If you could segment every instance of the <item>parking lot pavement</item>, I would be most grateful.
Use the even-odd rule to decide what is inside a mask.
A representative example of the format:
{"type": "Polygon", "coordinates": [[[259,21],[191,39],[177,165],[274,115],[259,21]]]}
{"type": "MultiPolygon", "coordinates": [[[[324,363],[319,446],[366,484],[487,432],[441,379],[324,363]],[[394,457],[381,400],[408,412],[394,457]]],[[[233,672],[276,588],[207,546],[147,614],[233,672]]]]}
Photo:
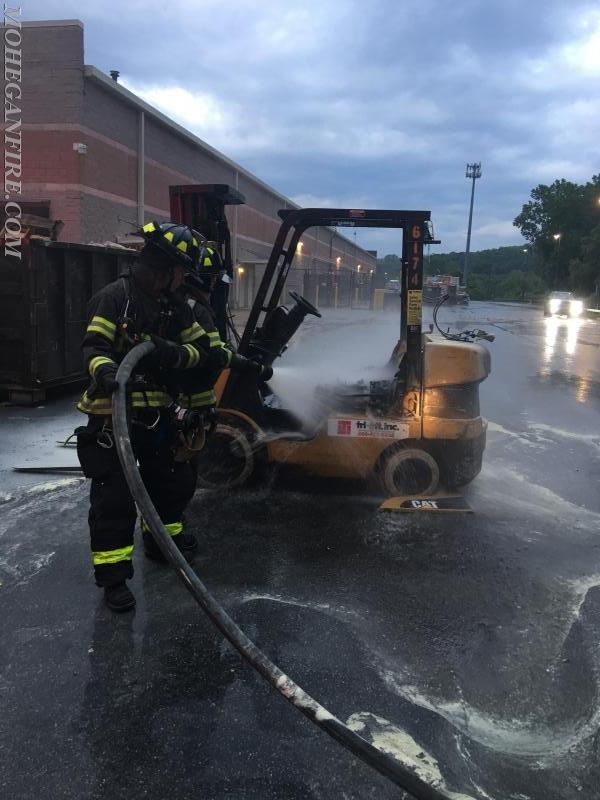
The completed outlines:
{"type": "MultiPolygon", "coordinates": [[[[450,517],[378,514],[376,498],[347,491],[309,493],[301,486],[270,486],[222,497],[198,491],[187,520],[202,542],[197,571],[249,636],[295,680],[362,735],[463,798],[552,800],[599,799],[600,511],[600,328],[592,321],[544,319],[540,310],[475,303],[440,313],[450,327],[482,327],[494,332],[491,375],[481,388],[482,411],[490,421],[483,472],[465,492],[475,515],[450,517]]],[[[273,692],[232,651],[168,571],[135,555],[137,612],[117,618],[104,608],[92,581],[86,539],[86,485],[75,478],[39,484],[9,489],[0,508],[0,658],[2,795],[15,798],[282,798],[399,798],[402,794],[327,738],[273,692]]],[[[393,346],[396,316],[336,311],[305,327],[280,364],[309,369],[328,348],[337,354],[360,351],[352,342],[370,341],[372,359],[393,346]]],[[[13,456],[26,454],[39,434],[36,425],[9,418],[22,412],[0,410],[0,434],[13,442],[13,456]]],[[[72,423],[67,400],[39,415],[51,458],[54,430],[62,434],[72,423]]]]}

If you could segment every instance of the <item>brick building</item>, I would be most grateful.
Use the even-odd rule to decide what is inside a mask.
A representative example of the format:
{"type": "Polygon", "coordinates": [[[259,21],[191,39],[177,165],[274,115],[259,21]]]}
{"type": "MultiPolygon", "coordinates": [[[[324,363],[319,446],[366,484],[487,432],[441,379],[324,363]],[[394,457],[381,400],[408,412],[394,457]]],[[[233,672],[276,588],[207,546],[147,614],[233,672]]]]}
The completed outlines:
{"type": "MultiPolygon", "coordinates": [[[[279,225],[277,210],[296,206],[281,194],[120,85],[115,79],[84,63],[84,29],[79,20],[22,23],[22,160],[22,208],[52,221],[63,221],[58,240],[89,243],[118,240],[132,231],[131,222],[138,224],[147,218],[169,219],[169,184],[226,182],[244,193],[247,205],[229,209],[234,261],[238,265],[235,296],[240,307],[250,302],[279,225]]],[[[304,236],[296,270],[289,280],[302,290],[302,273],[340,269],[367,276],[375,266],[375,257],[331,229],[313,229],[304,236]]]]}

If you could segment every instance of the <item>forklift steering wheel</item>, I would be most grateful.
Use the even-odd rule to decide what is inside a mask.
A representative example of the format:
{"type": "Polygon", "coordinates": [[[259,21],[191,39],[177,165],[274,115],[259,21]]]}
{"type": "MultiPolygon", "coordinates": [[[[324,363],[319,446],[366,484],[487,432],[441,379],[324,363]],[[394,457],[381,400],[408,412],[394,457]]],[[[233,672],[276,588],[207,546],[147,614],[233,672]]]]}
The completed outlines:
{"type": "Polygon", "coordinates": [[[323,317],[322,316],[318,309],[307,300],[294,291],[290,291],[289,294],[296,302],[298,305],[306,311],[306,313],[311,314],[319,318],[323,317]]]}

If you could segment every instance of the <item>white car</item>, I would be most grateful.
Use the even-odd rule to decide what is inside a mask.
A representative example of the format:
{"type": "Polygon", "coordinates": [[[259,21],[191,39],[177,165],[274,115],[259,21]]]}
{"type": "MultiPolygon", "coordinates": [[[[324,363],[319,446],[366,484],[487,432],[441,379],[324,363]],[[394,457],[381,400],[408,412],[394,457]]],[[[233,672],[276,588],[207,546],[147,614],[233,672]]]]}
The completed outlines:
{"type": "Polygon", "coordinates": [[[558,291],[550,294],[545,303],[544,314],[546,317],[564,315],[570,317],[579,317],[583,311],[583,302],[575,297],[571,292],[558,291]]]}

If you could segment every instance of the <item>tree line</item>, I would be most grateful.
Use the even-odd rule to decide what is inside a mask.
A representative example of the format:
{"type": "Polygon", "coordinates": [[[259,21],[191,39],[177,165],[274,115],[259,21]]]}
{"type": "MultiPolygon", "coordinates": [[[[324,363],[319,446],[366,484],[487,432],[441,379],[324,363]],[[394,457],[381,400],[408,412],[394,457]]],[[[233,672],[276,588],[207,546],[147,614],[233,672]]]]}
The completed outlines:
{"type": "MultiPolygon", "coordinates": [[[[471,299],[526,300],[535,299],[546,291],[544,281],[534,272],[534,260],[528,247],[522,246],[506,246],[498,248],[478,251],[469,253],[469,267],[468,290],[471,299]]],[[[425,254],[424,263],[424,276],[443,275],[463,276],[465,252],[451,252],[444,254],[425,254]]],[[[396,255],[387,255],[377,261],[377,269],[380,279],[389,280],[400,276],[400,257],[396,255]]]]}
{"type": "MultiPolygon", "coordinates": [[[[532,190],[530,198],[514,221],[525,240],[524,244],[472,252],[469,256],[468,292],[473,299],[536,300],[550,290],[571,290],[598,306],[600,295],[600,175],[596,175],[584,185],[560,179],[549,185],[540,184],[532,190]]],[[[425,255],[424,275],[441,274],[463,276],[465,252],[452,252],[444,254],[425,255]]],[[[377,272],[380,279],[398,278],[400,273],[400,256],[387,255],[377,261],[377,272]]]]}
{"type": "Polygon", "coordinates": [[[541,184],[531,191],[531,200],[523,206],[520,214],[515,218],[514,223],[531,247],[535,258],[535,269],[550,289],[570,289],[586,297],[593,294],[598,295],[600,278],[600,174],[584,184],[577,184],[563,179],[554,181],[550,186],[541,184]]]}

